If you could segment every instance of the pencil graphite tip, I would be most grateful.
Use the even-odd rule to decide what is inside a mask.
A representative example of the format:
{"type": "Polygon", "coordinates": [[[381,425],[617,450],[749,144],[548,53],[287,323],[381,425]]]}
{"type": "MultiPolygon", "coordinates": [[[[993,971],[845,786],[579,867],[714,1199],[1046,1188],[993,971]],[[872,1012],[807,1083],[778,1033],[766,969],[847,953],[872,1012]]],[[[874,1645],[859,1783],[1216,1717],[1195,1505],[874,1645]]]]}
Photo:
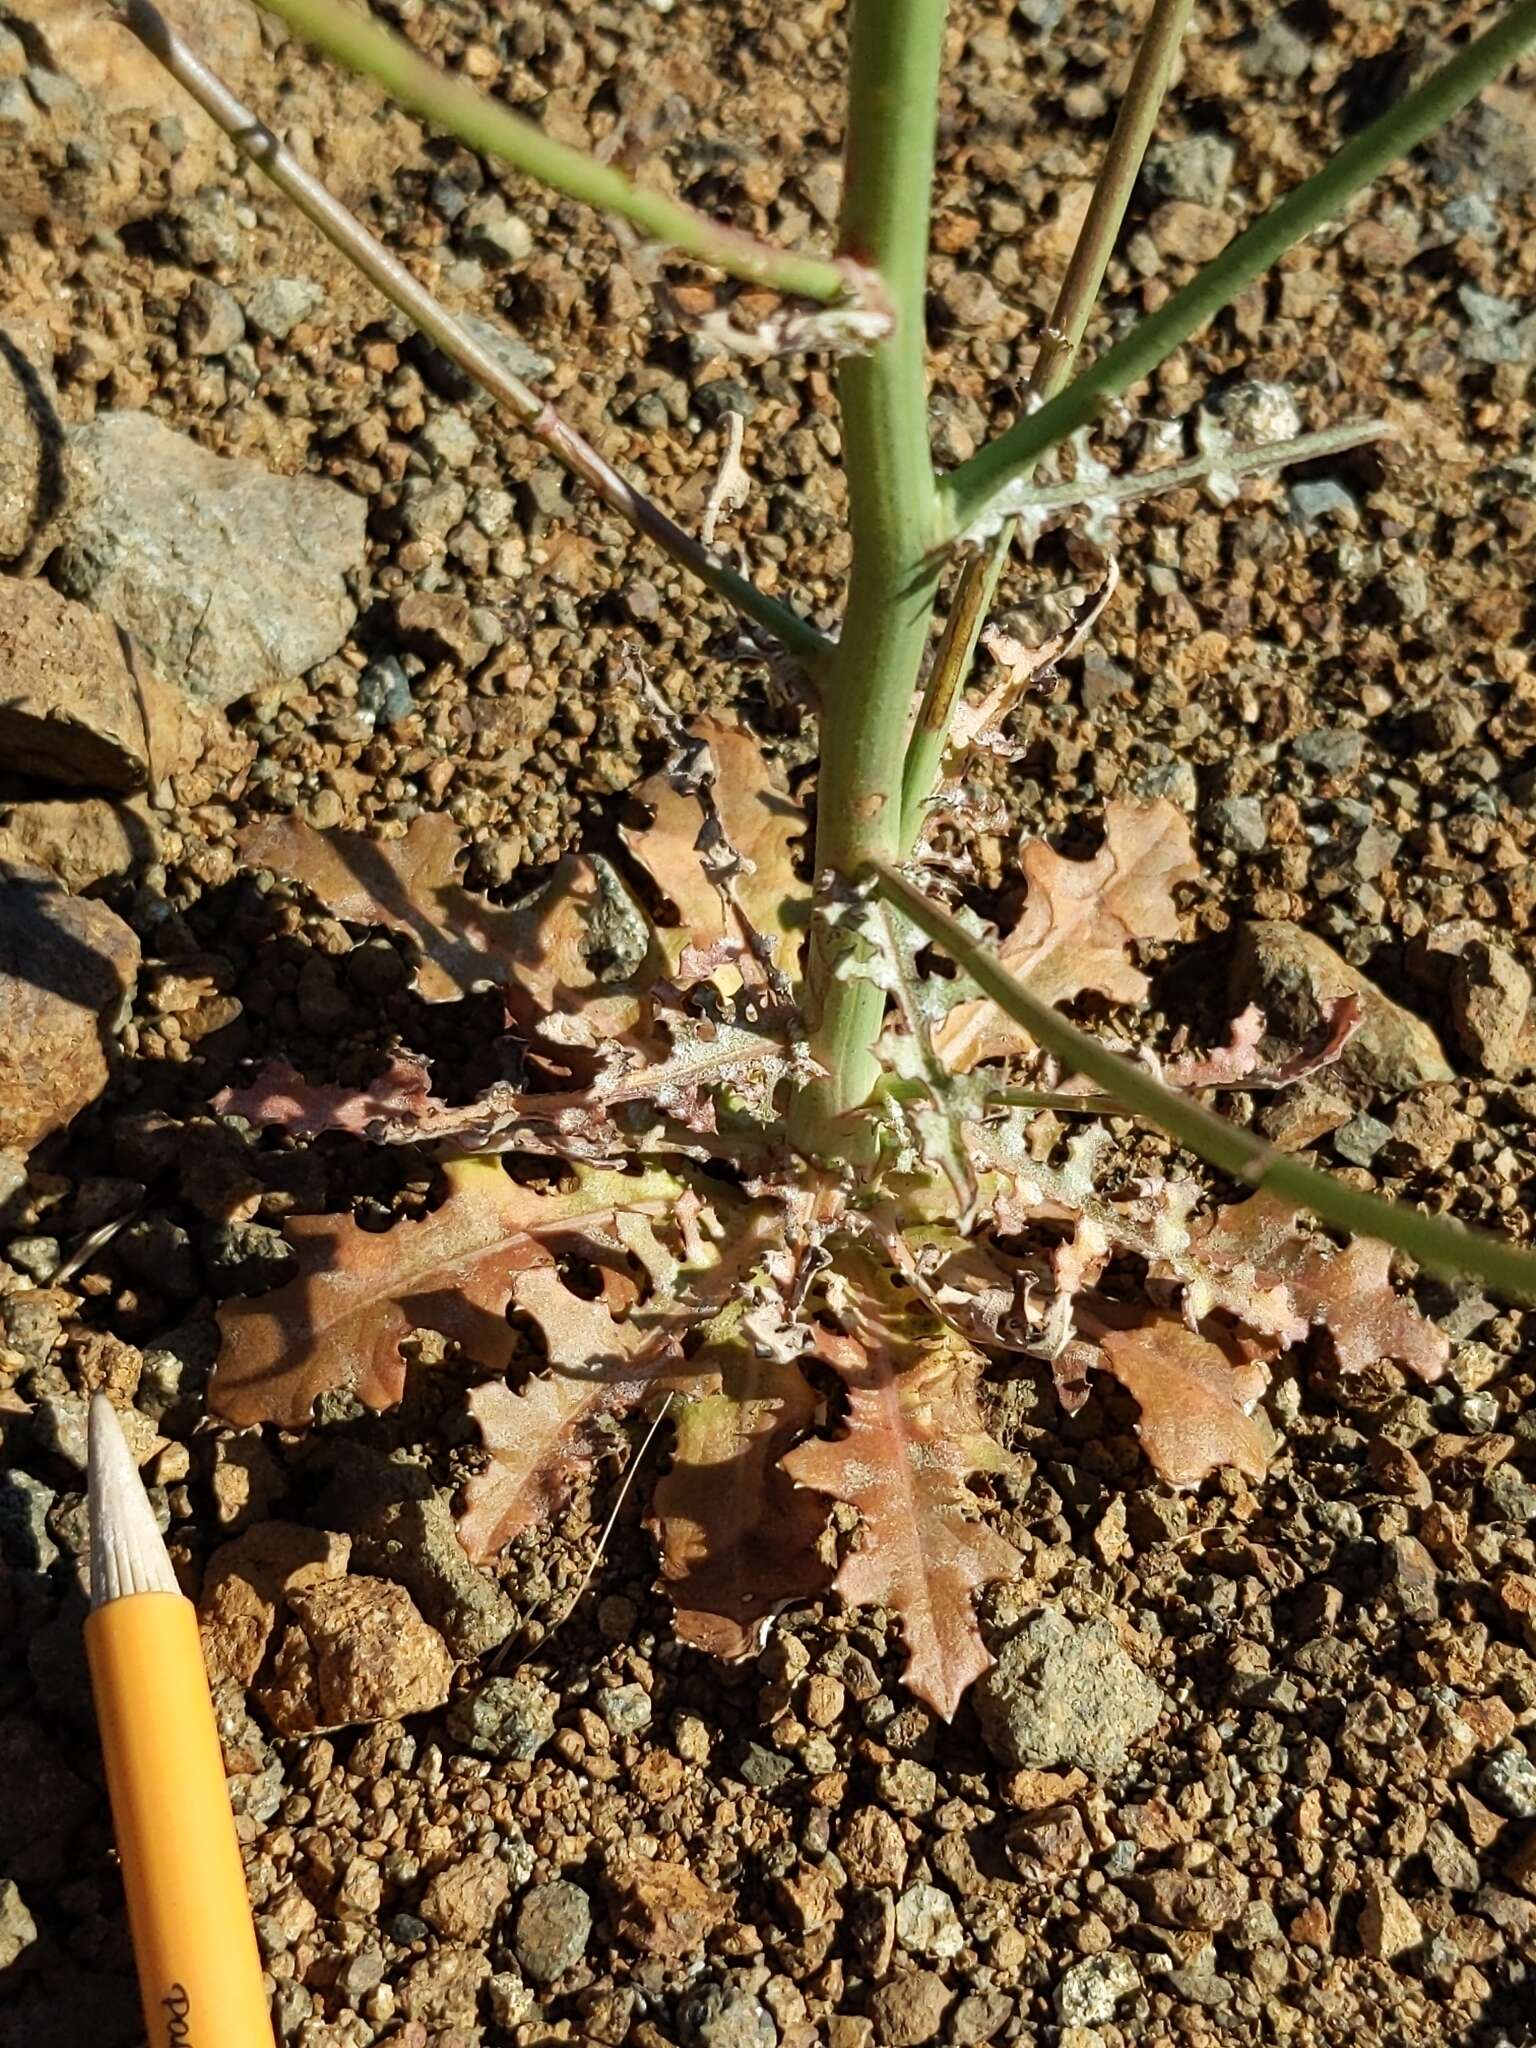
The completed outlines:
{"type": "Polygon", "coordinates": [[[147,1494],[118,1416],[104,1393],[96,1392],[90,1403],[88,1441],[88,1491],[91,1552],[91,1604],[93,1609],[129,1594],[180,1591],[147,1494]]]}

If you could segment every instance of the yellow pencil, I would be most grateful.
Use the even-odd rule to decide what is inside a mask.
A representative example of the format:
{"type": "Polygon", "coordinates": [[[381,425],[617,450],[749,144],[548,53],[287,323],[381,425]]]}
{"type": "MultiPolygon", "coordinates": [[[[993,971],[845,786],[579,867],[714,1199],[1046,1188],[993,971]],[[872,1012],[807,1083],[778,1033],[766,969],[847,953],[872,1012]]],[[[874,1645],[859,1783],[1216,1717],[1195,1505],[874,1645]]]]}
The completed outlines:
{"type": "Polygon", "coordinates": [[[89,1432],[89,1491],[92,1610],[86,1624],[86,1643],[150,2048],[273,2048],[273,2035],[194,1609],[181,1593],[117,1415],[100,1392],[92,1399],[89,1432]]]}

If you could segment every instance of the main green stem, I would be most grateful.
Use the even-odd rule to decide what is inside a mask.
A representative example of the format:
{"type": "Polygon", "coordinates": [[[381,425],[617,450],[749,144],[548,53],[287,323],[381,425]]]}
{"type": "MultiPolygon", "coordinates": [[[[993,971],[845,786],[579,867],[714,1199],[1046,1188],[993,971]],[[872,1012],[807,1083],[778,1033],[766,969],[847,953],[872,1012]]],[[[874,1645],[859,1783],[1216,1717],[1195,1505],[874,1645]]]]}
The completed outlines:
{"type": "Polygon", "coordinates": [[[945,0],[854,0],[840,253],[877,272],[893,312],[892,332],[867,353],[843,359],[839,387],[852,561],[844,620],[823,698],[815,857],[819,901],[811,936],[806,995],[811,1054],[823,1075],[802,1087],[791,1114],[791,1137],[805,1151],[836,1150],[831,1123],[869,1098],[879,1072],[873,1049],[884,1011],[884,992],[869,979],[836,977],[838,933],[823,896],[873,861],[898,858],[902,850],[900,797],[908,715],[916,690],[937,591],[938,500],[928,438],[924,303],[945,0]]]}

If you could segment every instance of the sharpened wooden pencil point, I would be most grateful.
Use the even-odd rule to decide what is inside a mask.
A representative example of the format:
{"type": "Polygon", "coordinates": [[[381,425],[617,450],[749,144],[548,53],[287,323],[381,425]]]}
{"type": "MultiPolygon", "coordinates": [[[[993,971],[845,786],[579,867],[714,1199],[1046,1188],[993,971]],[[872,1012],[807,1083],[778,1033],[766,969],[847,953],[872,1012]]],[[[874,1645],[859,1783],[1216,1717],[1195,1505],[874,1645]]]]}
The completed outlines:
{"type": "Polygon", "coordinates": [[[119,1420],[107,1397],[98,1391],[90,1402],[88,1443],[91,1600],[92,1610],[133,1593],[180,1591],[150,1503],[119,1420]]]}

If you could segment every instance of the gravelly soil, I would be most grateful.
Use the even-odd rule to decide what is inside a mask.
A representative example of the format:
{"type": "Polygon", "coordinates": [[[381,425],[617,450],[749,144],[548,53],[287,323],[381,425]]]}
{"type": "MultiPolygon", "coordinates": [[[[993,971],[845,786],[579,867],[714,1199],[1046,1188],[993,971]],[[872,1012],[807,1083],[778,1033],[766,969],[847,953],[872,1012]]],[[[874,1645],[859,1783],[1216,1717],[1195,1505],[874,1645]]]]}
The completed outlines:
{"type": "MultiPolygon", "coordinates": [[[[1345,1381],[1307,1358],[1271,1402],[1281,1444],[1270,1478],[1177,1498],[1151,1482],[1114,1397],[1064,1421],[1032,1379],[1011,1384],[1003,1411],[1023,1477],[999,1509],[1031,1575],[983,1603],[999,1641],[1039,1603],[1116,1642],[1162,1689],[1161,1717],[1123,1763],[1022,1767],[968,1705],[948,1729],[899,1691],[895,1632],[827,1607],[785,1615],[754,1667],[719,1669],[670,1644],[649,1540],[628,1513],[594,1590],[561,1628],[619,1469],[466,1601],[507,1682],[481,1696],[490,1661],[462,1653],[450,1714],[293,1739],[225,1687],[226,1736],[281,2039],[304,2048],[469,2048],[478,2041],[677,2044],[1242,2041],[1519,2043],[1536,2039],[1536,1409],[1522,1314],[1419,1283],[1457,1342],[1447,1382],[1423,1390],[1386,1368],[1345,1381]]],[[[189,1586],[228,1539],[268,1518],[353,1535],[353,1566],[445,1594],[428,1508],[394,1551],[369,1519],[389,1490],[446,1503],[465,1456],[457,1386],[436,1381],[395,1416],[264,1438],[219,1428],[200,1411],[215,1301],[272,1275],[282,1216],[370,1201],[381,1219],[429,1200],[431,1168],[336,1142],[296,1147],[221,1127],[201,1106],[255,1054],[339,1073],[418,1015],[394,950],[264,895],[230,849],[237,814],[295,807],[321,826],[448,810],[473,842],[472,879],[516,890],[583,837],[600,843],[655,739],[622,657],[637,647],[673,704],[741,707],[803,769],[812,742],[719,609],[579,496],[426,356],[259,181],[211,155],[190,181],[187,131],[128,122],[100,178],[136,188],[114,232],[65,181],[51,221],[5,234],[0,320],[56,378],[63,417],[144,407],[214,450],[339,480],[369,502],[359,624],[337,657],[237,712],[261,752],[241,805],[214,798],[167,821],[157,864],[99,890],[138,930],[147,961],[118,1079],[9,1195],[0,1298],[7,1503],[0,1772],[0,2041],[132,2040],[137,2021],[79,1651],[82,1472],[70,1420],[82,1385],[125,1387],[167,1440],[150,1467],[189,1586]],[[187,326],[295,277],[324,290],[292,330],[194,354],[187,326]],[[125,1210],[137,1219],[67,1288],[50,1285],[64,1252],[125,1210]]],[[[1192,487],[1121,528],[1122,585],[1087,650],[1023,719],[1028,754],[999,780],[1016,827],[1087,845],[1107,794],[1169,795],[1190,811],[1207,870],[1136,1036],[1218,1032],[1236,924],[1298,922],[1439,1028],[1458,1078],[1396,1097],[1359,1090],[1259,1112],[1360,1181],[1528,1236],[1536,1040],[1490,1029],[1467,942],[1536,964],[1536,704],[1528,575],[1536,502],[1530,366],[1536,355],[1536,101],[1503,88],[1173,358],[1104,438],[1145,465],[1207,407],[1241,431],[1382,413],[1399,437],[1218,505],[1192,487]]],[[[450,304],[512,320],[576,424],[696,524],[736,409],[754,493],[721,533],[757,576],[832,622],[845,560],[832,383],[819,363],[744,366],[666,324],[641,273],[605,227],[394,123],[395,173],[360,88],[335,93],[273,28],[251,93],[295,122],[450,304]]],[[[515,101],[764,233],[824,239],[836,207],[842,37],[834,8],[435,7],[410,33],[515,101]]],[[[956,9],[948,63],[931,306],[934,435],[951,463],[1010,415],[1130,58],[1128,15],[1032,0],[1008,14],[956,9]]],[[[1331,7],[1206,9],[1109,286],[1111,335],[1425,66],[1444,17],[1341,0],[1331,7]]],[[[1094,580],[1076,543],[1051,534],[1004,590],[1010,630],[1040,639],[1094,580]]],[[[441,1067],[471,1066],[481,1019],[430,1019],[441,1067]]],[[[973,848],[987,887],[1007,906],[1014,828],[973,848]]]]}

